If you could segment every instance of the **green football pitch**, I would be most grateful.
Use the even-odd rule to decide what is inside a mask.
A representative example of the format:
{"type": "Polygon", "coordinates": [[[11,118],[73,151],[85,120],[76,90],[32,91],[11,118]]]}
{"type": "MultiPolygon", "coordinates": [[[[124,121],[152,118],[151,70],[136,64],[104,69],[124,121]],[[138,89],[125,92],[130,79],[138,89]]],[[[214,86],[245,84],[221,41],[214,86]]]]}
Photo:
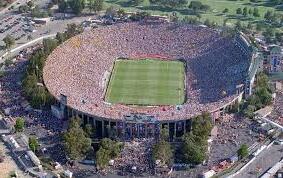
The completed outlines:
{"type": "Polygon", "coordinates": [[[165,61],[150,59],[144,60],[117,60],[114,65],[114,66],[108,86],[105,98],[106,102],[113,103],[117,103],[133,105],[147,105],[151,106],[158,105],[176,105],[183,104],[185,98],[184,97],[184,66],[182,62],[176,61],[165,61]]]}

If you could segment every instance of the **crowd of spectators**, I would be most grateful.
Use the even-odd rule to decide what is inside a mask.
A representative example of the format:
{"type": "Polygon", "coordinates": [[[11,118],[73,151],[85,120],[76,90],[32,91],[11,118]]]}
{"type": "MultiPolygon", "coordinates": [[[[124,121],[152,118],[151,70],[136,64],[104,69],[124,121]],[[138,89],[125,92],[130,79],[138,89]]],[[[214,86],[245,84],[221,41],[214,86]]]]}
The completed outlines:
{"type": "Polygon", "coordinates": [[[204,111],[212,111],[218,109],[229,102],[237,96],[236,90],[236,86],[243,83],[248,69],[249,60],[233,42],[233,40],[221,36],[218,32],[206,27],[169,23],[153,23],[149,24],[140,22],[142,23],[126,23],[109,26],[100,27],[91,31],[85,32],[77,36],[72,38],[55,49],[51,55],[47,59],[43,75],[45,84],[52,95],[59,99],[61,94],[67,96],[67,104],[77,110],[93,115],[107,118],[120,119],[121,117],[130,113],[147,113],[161,120],[166,119],[174,119],[187,118],[199,114],[204,111]],[[140,56],[142,57],[151,56],[164,56],[159,59],[181,60],[186,63],[186,95],[187,99],[183,105],[177,109],[173,106],[145,107],[133,107],[120,104],[114,104],[110,105],[104,101],[104,94],[107,86],[101,86],[106,71],[110,73],[114,62],[119,58],[136,58],[140,56]]]}
{"type": "Polygon", "coordinates": [[[208,165],[211,166],[217,164],[221,161],[229,158],[236,154],[237,151],[243,143],[250,146],[259,142],[259,136],[258,132],[252,131],[256,126],[253,121],[245,118],[238,115],[230,114],[225,114],[216,121],[215,126],[217,129],[216,135],[213,139],[210,150],[210,156],[208,160],[208,165]]]}
{"type": "Polygon", "coordinates": [[[137,139],[130,142],[125,142],[124,148],[119,156],[119,157],[114,160],[114,169],[117,169],[122,174],[130,174],[137,175],[152,174],[154,169],[152,162],[151,150],[153,143],[153,139],[137,139]]]}
{"type": "Polygon", "coordinates": [[[5,119],[11,121],[10,123],[13,124],[17,118],[24,118],[25,122],[25,132],[29,135],[36,135],[42,145],[40,147],[44,153],[44,154],[48,155],[54,160],[62,163],[67,160],[64,153],[63,148],[60,144],[60,134],[62,130],[63,126],[63,120],[57,118],[52,115],[50,111],[46,110],[36,110],[30,107],[23,95],[21,84],[21,80],[25,71],[27,63],[27,59],[30,54],[41,46],[34,46],[36,47],[31,47],[21,52],[19,56],[17,57],[17,61],[13,64],[11,66],[5,67],[5,75],[0,78],[0,107],[3,113],[5,119]]]}

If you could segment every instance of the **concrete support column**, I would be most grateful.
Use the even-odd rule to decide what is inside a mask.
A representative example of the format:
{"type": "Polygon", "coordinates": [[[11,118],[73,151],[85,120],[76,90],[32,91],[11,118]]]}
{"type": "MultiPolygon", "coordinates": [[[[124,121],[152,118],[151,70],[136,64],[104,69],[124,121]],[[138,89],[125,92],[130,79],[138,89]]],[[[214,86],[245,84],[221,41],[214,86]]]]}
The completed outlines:
{"type": "Polygon", "coordinates": [[[171,141],[170,138],[171,140],[170,135],[170,124],[168,123],[166,123],[165,129],[167,125],[167,127],[169,135],[169,141],[171,141]]]}
{"type": "Polygon", "coordinates": [[[102,137],[104,137],[104,120],[102,120],[102,137]]]}
{"type": "Polygon", "coordinates": [[[177,138],[176,137],[177,127],[177,123],[175,121],[174,126],[174,138],[173,139],[177,138]]]}
{"type": "Polygon", "coordinates": [[[149,125],[145,124],[145,138],[147,138],[147,126],[149,125]]]}
{"type": "Polygon", "coordinates": [[[88,124],[92,123],[90,122],[90,118],[87,114],[87,124],[88,124]]]}
{"type": "Polygon", "coordinates": [[[67,117],[69,120],[70,112],[70,108],[68,107],[66,107],[67,111],[67,117]]]}
{"type": "Polygon", "coordinates": [[[140,138],[140,124],[137,124],[137,126],[138,138],[140,138]]]}
{"type": "Polygon", "coordinates": [[[95,118],[93,116],[92,119],[93,127],[96,128],[95,118]]]}
{"type": "Polygon", "coordinates": [[[74,113],[75,115],[74,110],[74,109],[71,110],[72,116],[70,117],[74,117],[74,113]]]}
{"type": "Polygon", "coordinates": [[[129,126],[130,130],[130,137],[132,140],[133,130],[133,124],[130,124],[130,128],[129,126]]]}
{"type": "Polygon", "coordinates": [[[184,134],[186,133],[186,119],[184,122],[183,120],[183,124],[184,134]]]}
{"type": "Polygon", "coordinates": [[[118,122],[116,120],[115,124],[116,132],[116,136],[118,136],[118,122]]]}

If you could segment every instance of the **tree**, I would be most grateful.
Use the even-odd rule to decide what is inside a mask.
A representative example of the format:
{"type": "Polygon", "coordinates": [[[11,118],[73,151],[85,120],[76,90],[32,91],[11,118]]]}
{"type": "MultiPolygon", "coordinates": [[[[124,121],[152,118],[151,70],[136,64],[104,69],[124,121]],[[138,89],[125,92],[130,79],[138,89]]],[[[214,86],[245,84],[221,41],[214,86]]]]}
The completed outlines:
{"type": "Polygon", "coordinates": [[[200,22],[201,17],[202,17],[200,13],[197,13],[196,16],[200,22]]]}
{"type": "Polygon", "coordinates": [[[105,148],[100,148],[96,153],[96,163],[98,167],[98,168],[103,169],[108,165],[110,158],[111,160],[109,150],[103,149],[105,148]]]}
{"type": "Polygon", "coordinates": [[[264,36],[267,43],[271,43],[272,41],[273,36],[274,38],[274,28],[268,27],[270,28],[266,28],[266,30],[261,34],[264,36]]]}
{"type": "Polygon", "coordinates": [[[29,41],[33,39],[32,35],[28,35],[27,38],[28,42],[29,41]]]}
{"type": "Polygon", "coordinates": [[[126,13],[124,9],[120,8],[119,10],[118,8],[117,15],[119,18],[124,18],[126,15],[126,13]]]}
{"type": "Polygon", "coordinates": [[[67,38],[65,33],[57,32],[56,37],[58,44],[62,44],[66,39],[67,38]]]}
{"type": "Polygon", "coordinates": [[[76,15],[80,15],[82,11],[85,7],[85,1],[83,0],[73,0],[69,1],[69,3],[70,7],[76,15]]]}
{"type": "MultiPolygon", "coordinates": [[[[251,95],[253,96],[250,96],[247,100],[248,105],[255,106],[255,109],[253,110],[255,110],[259,109],[263,107],[263,105],[259,96],[255,95],[251,95]]],[[[250,114],[246,115],[249,116],[249,115],[250,114]]],[[[254,109],[249,109],[252,110],[254,109]]]]}
{"type": "Polygon", "coordinates": [[[170,18],[170,21],[173,22],[178,22],[179,17],[178,16],[176,12],[172,12],[172,13],[169,18],[170,18]]]}
{"type": "Polygon", "coordinates": [[[243,15],[246,16],[248,15],[248,11],[246,6],[243,10],[243,15]]]}
{"type": "Polygon", "coordinates": [[[258,74],[256,80],[256,84],[258,87],[265,88],[269,88],[269,83],[268,85],[269,80],[267,75],[262,72],[258,74]]]}
{"type": "Polygon", "coordinates": [[[113,158],[117,156],[118,156],[118,155],[121,150],[121,148],[122,148],[120,143],[112,140],[108,138],[105,138],[101,140],[100,145],[103,148],[107,150],[109,150],[110,157],[113,158]]]}
{"type": "Polygon", "coordinates": [[[244,28],[243,27],[241,23],[241,21],[237,21],[235,25],[235,30],[240,31],[244,28]]]}
{"type": "Polygon", "coordinates": [[[271,21],[273,15],[272,11],[269,11],[269,10],[265,13],[264,17],[267,21],[271,21]]]}
{"type": "Polygon", "coordinates": [[[89,0],[89,5],[88,5],[90,12],[94,11],[96,14],[99,10],[100,11],[103,9],[104,1],[105,0],[89,0]]]}
{"type": "Polygon", "coordinates": [[[267,22],[276,24],[280,25],[281,21],[280,23],[280,17],[281,19],[283,18],[281,14],[278,14],[272,11],[269,11],[269,10],[265,13],[264,17],[267,22]]]}
{"type": "Polygon", "coordinates": [[[191,163],[195,164],[199,164],[203,162],[205,160],[206,156],[207,144],[207,140],[203,140],[203,139],[192,134],[188,134],[190,133],[184,135],[183,140],[184,140],[182,148],[183,157],[183,161],[186,163],[190,164],[191,163]]]}
{"type": "Polygon", "coordinates": [[[247,26],[247,29],[251,31],[253,30],[253,26],[252,23],[249,22],[247,26]]]}
{"type": "Polygon", "coordinates": [[[18,118],[17,117],[16,122],[14,126],[16,132],[22,132],[23,131],[25,126],[25,122],[23,118],[18,118]]]}
{"type": "Polygon", "coordinates": [[[34,17],[40,18],[44,18],[48,17],[48,13],[45,11],[41,11],[40,7],[37,5],[31,10],[31,16],[34,17]]]}
{"type": "Polygon", "coordinates": [[[239,14],[237,15],[242,14],[242,9],[241,8],[237,8],[236,10],[236,14],[239,14]]]}
{"type": "Polygon", "coordinates": [[[19,6],[19,10],[18,8],[19,13],[25,13],[29,11],[30,10],[29,6],[25,5],[23,5],[19,6]]]}
{"type": "Polygon", "coordinates": [[[67,27],[65,34],[66,34],[67,39],[68,39],[79,34],[83,32],[83,30],[81,26],[79,25],[74,24],[76,23],[70,23],[72,24],[68,24],[67,27]]]}
{"type": "Polygon", "coordinates": [[[181,7],[187,5],[188,1],[186,0],[149,0],[151,4],[156,4],[164,7],[175,8],[181,7]]]}
{"type": "Polygon", "coordinates": [[[55,4],[59,4],[60,0],[51,0],[51,3],[55,4]]]}
{"type": "Polygon", "coordinates": [[[29,101],[30,101],[31,106],[34,108],[42,109],[45,106],[49,106],[47,105],[51,104],[52,99],[50,94],[47,92],[45,88],[41,86],[37,86],[37,87],[33,89],[33,94],[29,97],[31,97],[29,101]]]}
{"type": "Polygon", "coordinates": [[[108,18],[114,18],[117,14],[117,10],[112,6],[111,6],[107,8],[105,14],[108,18]]]}
{"type": "Polygon", "coordinates": [[[275,34],[275,38],[276,42],[281,43],[283,43],[283,33],[281,32],[276,32],[275,34]]]}
{"type": "Polygon", "coordinates": [[[117,157],[121,150],[123,146],[120,142],[117,142],[112,140],[108,138],[103,138],[100,143],[100,147],[98,151],[96,153],[96,163],[98,167],[99,168],[104,169],[107,165],[110,160],[116,157],[117,157]]]}
{"type": "Polygon", "coordinates": [[[166,141],[162,140],[159,142],[158,142],[154,145],[153,146],[152,151],[153,161],[160,160],[162,165],[170,165],[172,163],[173,159],[173,152],[170,143],[166,141]]]}
{"type": "Polygon", "coordinates": [[[33,93],[34,88],[36,87],[37,81],[37,75],[36,77],[35,73],[30,73],[32,74],[28,74],[24,79],[22,83],[24,91],[24,94],[28,97],[32,95],[33,93]]]}
{"type": "Polygon", "coordinates": [[[91,146],[91,139],[87,137],[84,131],[80,126],[80,119],[78,118],[72,118],[70,121],[69,127],[67,131],[63,134],[63,141],[65,149],[69,156],[72,160],[76,160],[81,158],[90,150],[91,146]]]}
{"type": "Polygon", "coordinates": [[[160,140],[168,141],[169,139],[169,131],[168,126],[163,127],[165,128],[161,128],[160,133],[160,140]]]}
{"type": "Polygon", "coordinates": [[[202,115],[200,115],[192,119],[192,132],[193,134],[202,138],[206,140],[208,140],[207,139],[211,132],[212,127],[211,118],[209,114],[210,113],[202,113],[202,115]]]}
{"type": "Polygon", "coordinates": [[[59,12],[65,13],[65,11],[66,11],[68,7],[68,3],[64,0],[60,0],[58,6],[59,12]]]}
{"type": "Polygon", "coordinates": [[[7,35],[3,40],[4,44],[5,42],[5,47],[6,49],[10,49],[15,43],[15,39],[10,35],[7,35]]]}
{"type": "Polygon", "coordinates": [[[143,0],[130,0],[129,3],[135,6],[137,6],[143,3],[145,1],[143,0]]]}
{"type": "Polygon", "coordinates": [[[247,107],[243,112],[245,116],[251,119],[254,117],[254,113],[255,109],[256,109],[254,105],[248,105],[247,107]]]}
{"type": "Polygon", "coordinates": [[[46,39],[43,39],[43,51],[45,56],[48,56],[57,46],[57,39],[48,38],[44,38],[46,39]]]}
{"type": "Polygon", "coordinates": [[[104,1],[105,0],[94,0],[93,7],[94,12],[97,13],[97,12],[102,10],[103,9],[104,1]]]}
{"type": "Polygon", "coordinates": [[[241,159],[245,157],[249,154],[248,147],[246,144],[242,144],[238,151],[237,152],[239,158],[241,159]]]}
{"type": "Polygon", "coordinates": [[[94,9],[94,1],[96,0],[88,0],[88,8],[91,13],[94,9]]]}
{"type": "Polygon", "coordinates": [[[248,12],[249,15],[252,15],[253,14],[253,10],[250,8],[248,12]]]}
{"type": "Polygon", "coordinates": [[[43,50],[45,55],[48,56],[57,46],[57,41],[56,39],[46,38],[48,39],[43,39],[43,50]]]}
{"type": "Polygon", "coordinates": [[[92,126],[93,125],[87,124],[84,126],[84,130],[87,136],[90,137],[91,137],[94,132],[94,130],[92,126]]]}
{"type": "Polygon", "coordinates": [[[186,16],[181,20],[185,23],[192,24],[197,24],[198,22],[196,18],[194,17],[190,17],[186,16]]]}
{"type": "Polygon", "coordinates": [[[203,5],[202,2],[198,1],[191,1],[189,5],[189,8],[193,9],[194,11],[203,10],[205,11],[209,9],[210,7],[206,5],[203,5]]]}
{"type": "Polygon", "coordinates": [[[223,21],[223,27],[226,27],[227,25],[227,23],[229,19],[227,18],[226,17],[223,21]]]}
{"type": "Polygon", "coordinates": [[[259,96],[261,103],[265,106],[271,104],[272,100],[272,98],[271,94],[268,90],[267,88],[258,87],[257,89],[256,87],[256,92],[254,93],[258,96],[259,96]]]}
{"type": "Polygon", "coordinates": [[[4,151],[0,150],[0,163],[4,162],[5,157],[3,152],[4,151]]]}
{"type": "Polygon", "coordinates": [[[257,31],[261,31],[263,28],[263,24],[259,23],[256,24],[256,29],[257,31]]]}
{"type": "Polygon", "coordinates": [[[230,12],[229,11],[229,10],[230,9],[226,8],[221,12],[226,13],[230,12]]]}
{"type": "Polygon", "coordinates": [[[254,8],[253,15],[255,17],[260,17],[259,10],[258,8],[254,8]]]}
{"type": "Polygon", "coordinates": [[[34,6],[34,2],[32,1],[28,1],[27,4],[29,7],[30,8],[32,8],[34,6]]]}
{"type": "Polygon", "coordinates": [[[211,23],[209,19],[207,19],[204,21],[204,25],[205,25],[209,27],[211,26],[211,23]]]}
{"type": "Polygon", "coordinates": [[[29,147],[34,153],[38,150],[39,146],[39,145],[38,141],[36,137],[30,137],[29,140],[29,147]]]}
{"type": "Polygon", "coordinates": [[[183,160],[184,162],[189,163],[198,164],[204,161],[206,157],[207,145],[208,145],[207,140],[209,135],[210,135],[212,127],[211,119],[209,113],[201,113],[203,114],[196,117],[192,119],[192,132],[190,133],[186,133],[183,137],[183,146],[182,144],[183,160]]]}

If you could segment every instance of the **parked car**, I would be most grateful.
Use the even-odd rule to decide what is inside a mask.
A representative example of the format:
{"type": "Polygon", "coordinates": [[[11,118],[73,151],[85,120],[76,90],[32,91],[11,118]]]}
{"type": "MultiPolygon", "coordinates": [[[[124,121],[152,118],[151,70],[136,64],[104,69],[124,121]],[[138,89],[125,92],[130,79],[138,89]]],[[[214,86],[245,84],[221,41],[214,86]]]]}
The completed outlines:
{"type": "Polygon", "coordinates": [[[275,144],[279,145],[283,145],[283,139],[278,139],[280,140],[276,140],[275,143],[275,144]]]}

